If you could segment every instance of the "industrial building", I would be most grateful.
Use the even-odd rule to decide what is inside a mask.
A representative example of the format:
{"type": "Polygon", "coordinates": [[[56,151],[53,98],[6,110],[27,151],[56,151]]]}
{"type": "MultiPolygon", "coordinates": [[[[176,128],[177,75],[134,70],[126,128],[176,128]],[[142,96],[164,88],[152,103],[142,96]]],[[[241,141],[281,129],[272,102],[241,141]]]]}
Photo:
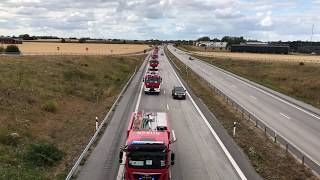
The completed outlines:
{"type": "Polygon", "coordinates": [[[298,47],[298,51],[296,51],[300,53],[313,54],[320,54],[320,46],[300,46],[302,47],[298,47]]]}
{"type": "Polygon", "coordinates": [[[20,40],[8,37],[0,37],[0,44],[22,44],[22,41],[20,40]]]}
{"type": "Polygon", "coordinates": [[[196,42],[195,45],[196,46],[200,46],[210,48],[226,49],[227,45],[227,42],[221,42],[205,41],[198,41],[200,42],[196,42]]]}
{"type": "Polygon", "coordinates": [[[260,43],[248,43],[236,45],[231,45],[231,52],[238,52],[257,53],[262,53],[279,54],[288,54],[289,52],[289,46],[287,45],[275,45],[266,43],[262,43],[258,42],[260,43]]]}

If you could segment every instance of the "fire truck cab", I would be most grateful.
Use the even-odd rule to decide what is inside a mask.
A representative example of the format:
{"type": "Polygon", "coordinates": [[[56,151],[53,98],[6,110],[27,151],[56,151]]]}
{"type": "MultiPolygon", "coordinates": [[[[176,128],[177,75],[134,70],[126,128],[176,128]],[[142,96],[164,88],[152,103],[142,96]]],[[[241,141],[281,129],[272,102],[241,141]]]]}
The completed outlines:
{"type": "Polygon", "coordinates": [[[176,141],[175,135],[173,129],[171,134],[167,114],[164,112],[143,112],[134,112],[131,117],[127,132],[127,139],[125,147],[120,152],[120,163],[124,162],[124,168],[123,177],[127,180],[169,180],[171,176],[170,166],[174,165],[175,154],[170,150],[170,144],[176,141]],[[173,139],[169,138],[172,134],[173,139]]]}
{"type": "Polygon", "coordinates": [[[144,91],[146,94],[149,93],[155,93],[160,94],[160,89],[162,81],[162,79],[158,72],[154,71],[148,71],[144,77],[143,81],[144,83],[144,91]]]}

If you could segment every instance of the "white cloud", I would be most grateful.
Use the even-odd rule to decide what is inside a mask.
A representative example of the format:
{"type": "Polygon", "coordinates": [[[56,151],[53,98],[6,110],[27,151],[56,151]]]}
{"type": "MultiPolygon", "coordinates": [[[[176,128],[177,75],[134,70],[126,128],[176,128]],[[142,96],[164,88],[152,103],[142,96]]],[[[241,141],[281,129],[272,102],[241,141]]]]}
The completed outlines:
{"type": "MultiPolygon", "coordinates": [[[[35,35],[56,35],[66,37],[72,36],[83,37],[87,36],[109,38],[149,39],[153,38],[166,39],[195,39],[202,35],[207,35],[213,37],[221,37],[225,35],[241,36],[264,40],[278,40],[277,38],[284,40],[300,39],[304,40],[309,38],[311,25],[320,21],[318,14],[320,11],[319,0],[313,0],[307,1],[302,4],[295,0],[278,1],[276,0],[223,0],[144,0],[55,0],[0,0],[0,35],[18,35],[23,33],[27,33],[35,35]],[[305,7],[300,9],[302,5],[305,7]]],[[[320,40],[319,28],[320,24],[315,29],[315,39],[320,40]]]]}
{"type": "Polygon", "coordinates": [[[258,17],[262,17],[261,22],[260,20],[260,25],[264,27],[269,27],[273,25],[273,23],[271,15],[271,11],[268,11],[265,15],[262,13],[258,13],[258,17]]]}

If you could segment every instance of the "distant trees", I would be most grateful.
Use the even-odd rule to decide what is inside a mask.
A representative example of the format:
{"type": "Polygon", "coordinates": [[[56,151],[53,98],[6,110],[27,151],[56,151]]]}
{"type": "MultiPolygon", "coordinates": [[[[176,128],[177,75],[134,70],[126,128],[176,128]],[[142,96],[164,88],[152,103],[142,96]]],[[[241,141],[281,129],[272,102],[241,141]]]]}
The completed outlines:
{"type": "Polygon", "coordinates": [[[228,44],[228,46],[235,44],[245,43],[246,41],[242,36],[240,37],[225,36],[220,40],[223,42],[227,42],[228,44]]]}
{"type": "Polygon", "coordinates": [[[30,36],[29,34],[22,34],[24,35],[19,35],[19,39],[20,38],[24,40],[34,40],[38,39],[34,36],[30,36]]]}
{"type": "Polygon", "coordinates": [[[210,38],[207,36],[203,36],[205,37],[201,37],[196,40],[198,41],[210,41],[210,38]]]}

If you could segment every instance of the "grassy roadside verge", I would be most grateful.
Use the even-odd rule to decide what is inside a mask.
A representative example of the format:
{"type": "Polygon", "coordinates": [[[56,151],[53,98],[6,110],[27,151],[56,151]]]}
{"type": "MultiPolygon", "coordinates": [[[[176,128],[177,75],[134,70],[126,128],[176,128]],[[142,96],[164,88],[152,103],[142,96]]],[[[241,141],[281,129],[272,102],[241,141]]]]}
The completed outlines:
{"type": "Polygon", "coordinates": [[[233,122],[239,122],[240,126],[237,131],[237,136],[233,139],[242,149],[249,158],[252,165],[259,174],[265,179],[281,179],[285,180],[298,179],[317,179],[310,170],[307,169],[294,159],[291,155],[286,153],[278,144],[274,144],[272,140],[265,135],[263,131],[255,127],[255,125],[246,119],[242,117],[242,115],[236,111],[228,104],[224,101],[222,97],[214,93],[208,86],[206,82],[188,68],[172,54],[166,49],[165,52],[182,71],[178,72],[188,84],[196,96],[200,98],[215,115],[220,122],[232,137],[232,132],[233,122]]]}
{"type": "Polygon", "coordinates": [[[134,71],[135,67],[139,67],[143,61],[144,56],[65,56],[29,56],[27,57],[0,57],[0,64],[0,179],[64,179],[70,167],[94,133],[95,125],[95,117],[98,116],[101,121],[112,105],[118,94],[134,71]]]}
{"type": "Polygon", "coordinates": [[[312,63],[301,63],[297,62],[293,63],[277,62],[266,62],[247,60],[226,59],[202,56],[195,56],[202,60],[250,80],[277,91],[314,106],[320,109],[320,64],[312,63]]]}

